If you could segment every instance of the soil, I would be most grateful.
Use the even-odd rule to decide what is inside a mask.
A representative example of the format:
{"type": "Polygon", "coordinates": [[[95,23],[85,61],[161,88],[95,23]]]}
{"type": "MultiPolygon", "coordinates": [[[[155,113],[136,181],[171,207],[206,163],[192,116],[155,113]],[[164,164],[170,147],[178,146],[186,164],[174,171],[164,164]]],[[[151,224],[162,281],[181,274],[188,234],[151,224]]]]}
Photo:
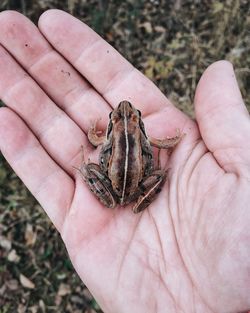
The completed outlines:
{"type": "MultiPolygon", "coordinates": [[[[212,0],[176,1],[108,0],[59,0],[1,0],[0,5],[0,12],[8,9],[20,11],[37,24],[39,16],[47,9],[56,8],[65,10],[89,25],[154,82],[175,105],[187,114],[194,118],[193,102],[195,89],[201,75],[208,65],[220,59],[227,59],[233,63],[242,94],[248,108],[250,108],[250,38],[249,34],[250,24],[250,2],[246,0],[234,0],[220,1],[212,0]]],[[[75,273],[60,237],[41,208],[14,173],[2,156],[0,156],[0,313],[44,312],[85,313],[102,312],[97,303],[75,273]]]]}

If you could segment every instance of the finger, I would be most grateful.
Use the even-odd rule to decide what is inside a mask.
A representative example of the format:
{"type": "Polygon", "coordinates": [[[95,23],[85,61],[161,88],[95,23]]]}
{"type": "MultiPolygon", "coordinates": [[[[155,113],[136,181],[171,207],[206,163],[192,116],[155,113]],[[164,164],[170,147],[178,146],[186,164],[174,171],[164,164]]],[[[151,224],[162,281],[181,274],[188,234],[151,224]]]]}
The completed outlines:
{"type": "Polygon", "coordinates": [[[48,215],[59,231],[61,230],[67,211],[70,206],[74,192],[74,182],[49,156],[41,146],[32,133],[24,123],[14,112],[7,108],[0,108],[0,149],[6,159],[17,174],[40,203],[43,207],[48,215]]]}
{"type": "MultiPolygon", "coordinates": [[[[22,66],[39,84],[46,92],[54,102],[58,105],[86,132],[94,121],[101,116],[108,116],[110,109],[106,102],[90,85],[62,56],[53,49],[42,35],[36,26],[28,19],[20,13],[12,11],[5,11],[0,14],[0,42],[14,57],[22,66]]],[[[100,123],[104,127],[105,122],[104,118],[100,123]]]]}
{"type": "Polygon", "coordinates": [[[198,122],[201,134],[208,148],[214,155],[219,163],[223,166],[225,170],[232,171],[237,171],[242,168],[249,167],[250,153],[249,145],[250,139],[250,130],[249,115],[242,99],[241,94],[235,76],[232,65],[226,61],[218,61],[208,67],[201,78],[196,91],[195,100],[195,107],[197,122],[198,122]]]}
{"type": "Polygon", "coordinates": [[[87,138],[79,127],[60,109],[53,103],[36,83],[35,81],[31,79],[9,54],[0,46],[0,98],[24,120],[51,156],[67,171],[72,174],[73,170],[72,165],[76,165],[75,163],[79,157],[80,151],[80,146],[87,143],[87,138]]]}
{"type": "Polygon", "coordinates": [[[143,114],[147,115],[157,110],[163,109],[166,105],[172,107],[170,103],[154,84],[137,70],[127,61],[113,48],[91,29],[80,21],[65,12],[58,10],[49,10],[40,17],[39,24],[39,28],[47,39],[96,89],[113,107],[123,100],[131,101],[138,108],[143,110],[143,114]]]}

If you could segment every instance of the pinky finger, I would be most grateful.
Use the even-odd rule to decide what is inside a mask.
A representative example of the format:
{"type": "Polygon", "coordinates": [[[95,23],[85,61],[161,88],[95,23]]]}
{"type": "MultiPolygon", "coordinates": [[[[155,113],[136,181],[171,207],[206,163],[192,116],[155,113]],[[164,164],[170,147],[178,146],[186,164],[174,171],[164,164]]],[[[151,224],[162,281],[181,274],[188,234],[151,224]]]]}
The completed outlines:
{"type": "Polygon", "coordinates": [[[66,174],[50,157],[30,130],[25,124],[14,112],[7,108],[0,108],[0,150],[13,169],[36,198],[43,207],[50,218],[59,231],[61,230],[67,211],[70,206],[74,192],[74,182],[71,177],[66,174]]]}

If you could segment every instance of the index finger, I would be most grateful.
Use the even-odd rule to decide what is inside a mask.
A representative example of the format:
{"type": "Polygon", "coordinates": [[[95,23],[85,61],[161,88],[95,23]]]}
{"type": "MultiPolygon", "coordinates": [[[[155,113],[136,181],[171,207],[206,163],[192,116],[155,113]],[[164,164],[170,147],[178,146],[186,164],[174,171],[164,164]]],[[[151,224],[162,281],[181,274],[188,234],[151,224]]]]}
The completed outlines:
{"type": "Polygon", "coordinates": [[[95,88],[113,107],[123,100],[129,100],[137,107],[143,110],[143,114],[147,115],[153,112],[158,111],[167,106],[173,107],[167,99],[155,85],[126,60],[109,44],[90,28],[85,24],[65,12],[58,10],[49,10],[40,17],[39,23],[39,27],[41,31],[47,39],[95,88]]]}

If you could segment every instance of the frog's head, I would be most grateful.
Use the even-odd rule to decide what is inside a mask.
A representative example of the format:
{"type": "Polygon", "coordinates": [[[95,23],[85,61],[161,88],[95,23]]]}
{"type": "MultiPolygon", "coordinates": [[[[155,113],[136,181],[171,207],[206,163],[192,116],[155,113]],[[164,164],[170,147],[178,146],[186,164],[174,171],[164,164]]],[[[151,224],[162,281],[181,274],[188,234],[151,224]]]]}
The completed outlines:
{"type": "Polygon", "coordinates": [[[141,118],[141,112],[134,107],[129,101],[125,100],[123,101],[121,101],[117,107],[110,113],[110,118],[114,124],[122,120],[123,121],[128,120],[126,121],[131,121],[137,123],[138,123],[140,118],[141,118]]]}

